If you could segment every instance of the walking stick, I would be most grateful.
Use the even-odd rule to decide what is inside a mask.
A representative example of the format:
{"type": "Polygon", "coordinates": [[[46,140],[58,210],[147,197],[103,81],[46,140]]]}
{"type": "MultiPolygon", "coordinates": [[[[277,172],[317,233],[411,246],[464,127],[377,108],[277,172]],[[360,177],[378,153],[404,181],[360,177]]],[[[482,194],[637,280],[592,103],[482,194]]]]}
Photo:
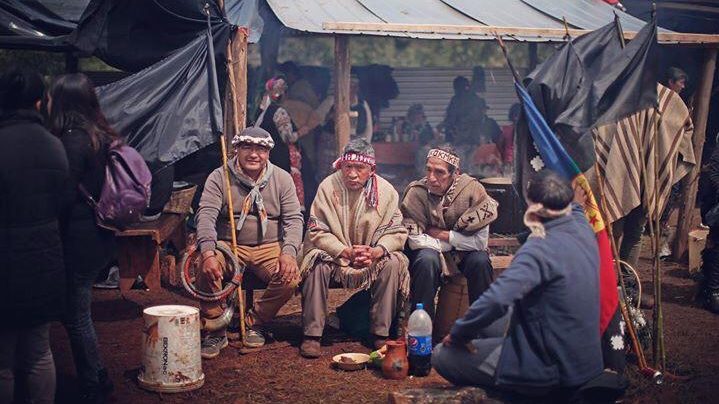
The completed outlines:
{"type": "MultiPolygon", "coordinates": [[[[224,180],[225,191],[227,196],[227,200],[231,233],[232,252],[236,257],[237,253],[237,244],[235,223],[231,187],[226,140],[224,132],[220,137],[221,148],[225,181],[224,180]]],[[[244,301],[242,291],[242,277],[239,278],[237,284],[237,291],[238,297],[237,301],[240,320],[240,335],[242,343],[244,344],[246,334],[244,320],[245,315],[244,312],[244,301]]]]}

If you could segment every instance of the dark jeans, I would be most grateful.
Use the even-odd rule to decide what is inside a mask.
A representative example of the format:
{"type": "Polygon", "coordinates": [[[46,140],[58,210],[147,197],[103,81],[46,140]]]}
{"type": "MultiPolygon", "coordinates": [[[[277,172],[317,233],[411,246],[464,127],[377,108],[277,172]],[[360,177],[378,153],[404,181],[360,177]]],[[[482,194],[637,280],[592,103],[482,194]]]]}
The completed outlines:
{"type": "Polygon", "coordinates": [[[0,331],[0,403],[11,403],[17,395],[24,395],[26,400],[33,403],[53,404],[54,400],[56,382],[55,373],[55,367],[49,341],[49,322],[38,326],[0,331]],[[20,388],[21,392],[15,392],[15,385],[20,388]]]}
{"type": "Polygon", "coordinates": [[[495,385],[495,374],[506,332],[511,316],[511,308],[506,314],[484,329],[470,343],[473,347],[473,352],[469,352],[467,348],[459,346],[439,344],[434,349],[432,353],[432,366],[443,378],[456,385],[470,385],[491,387],[495,385]]]}
{"type": "MultiPolygon", "coordinates": [[[[431,249],[420,249],[410,252],[411,262],[410,266],[411,288],[410,298],[411,302],[411,309],[415,308],[417,303],[422,303],[425,309],[434,320],[435,309],[434,305],[435,297],[441,283],[441,264],[439,252],[431,249]]],[[[469,304],[475,301],[489,286],[494,279],[493,270],[489,256],[486,251],[467,252],[458,266],[460,271],[467,278],[469,304]]]]}
{"type": "Polygon", "coordinates": [[[100,357],[96,332],[91,316],[92,288],[99,270],[86,273],[76,273],[72,274],[67,286],[67,312],[63,322],[69,336],[79,384],[81,390],[89,390],[99,387],[98,371],[103,368],[100,357]]]}

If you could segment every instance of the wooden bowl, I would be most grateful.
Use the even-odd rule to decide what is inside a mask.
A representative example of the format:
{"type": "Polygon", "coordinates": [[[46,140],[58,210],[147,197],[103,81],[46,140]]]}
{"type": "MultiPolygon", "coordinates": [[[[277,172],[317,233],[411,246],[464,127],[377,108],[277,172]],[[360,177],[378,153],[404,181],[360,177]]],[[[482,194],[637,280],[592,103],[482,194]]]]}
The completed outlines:
{"type": "Polygon", "coordinates": [[[365,368],[370,359],[369,355],[361,353],[345,353],[341,354],[335,355],[332,359],[335,366],[342,370],[349,371],[360,370],[365,368]],[[342,358],[348,358],[352,360],[351,362],[346,359],[343,362],[342,358]]]}

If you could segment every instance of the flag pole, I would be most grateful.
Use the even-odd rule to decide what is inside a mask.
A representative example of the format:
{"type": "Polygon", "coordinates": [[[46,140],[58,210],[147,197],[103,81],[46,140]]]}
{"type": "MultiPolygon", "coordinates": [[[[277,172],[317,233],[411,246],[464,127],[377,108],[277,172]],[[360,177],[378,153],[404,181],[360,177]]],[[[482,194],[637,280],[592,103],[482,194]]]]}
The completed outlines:
{"type": "MultiPolygon", "coordinates": [[[[643,350],[637,336],[636,330],[626,307],[624,282],[620,275],[619,261],[617,250],[609,224],[605,222],[608,236],[614,258],[614,264],[615,274],[619,278],[623,293],[619,297],[619,308],[627,328],[629,332],[633,347],[638,359],[638,364],[640,372],[646,376],[651,377],[655,383],[661,384],[663,380],[662,374],[654,369],[647,366],[643,350]]],[[[495,32],[495,36],[517,85],[523,87],[521,80],[517,71],[512,64],[505,46],[500,36],[495,32]]],[[[606,205],[604,198],[603,187],[601,181],[601,174],[595,161],[595,168],[599,180],[600,188],[600,197],[603,203],[599,204],[600,214],[604,217],[608,217],[603,209],[606,205]]]]}

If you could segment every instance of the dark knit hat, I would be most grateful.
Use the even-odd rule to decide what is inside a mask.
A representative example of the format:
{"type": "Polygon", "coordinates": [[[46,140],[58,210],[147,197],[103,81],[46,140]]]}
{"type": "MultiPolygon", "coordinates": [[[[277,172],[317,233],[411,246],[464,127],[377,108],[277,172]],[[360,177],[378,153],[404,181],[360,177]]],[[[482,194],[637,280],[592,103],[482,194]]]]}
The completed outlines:
{"type": "Polygon", "coordinates": [[[231,146],[236,147],[243,143],[259,145],[272,149],[275,144],[269,132],[259,127],[247,127],[239,134],[233,137],[231,146]]]}

